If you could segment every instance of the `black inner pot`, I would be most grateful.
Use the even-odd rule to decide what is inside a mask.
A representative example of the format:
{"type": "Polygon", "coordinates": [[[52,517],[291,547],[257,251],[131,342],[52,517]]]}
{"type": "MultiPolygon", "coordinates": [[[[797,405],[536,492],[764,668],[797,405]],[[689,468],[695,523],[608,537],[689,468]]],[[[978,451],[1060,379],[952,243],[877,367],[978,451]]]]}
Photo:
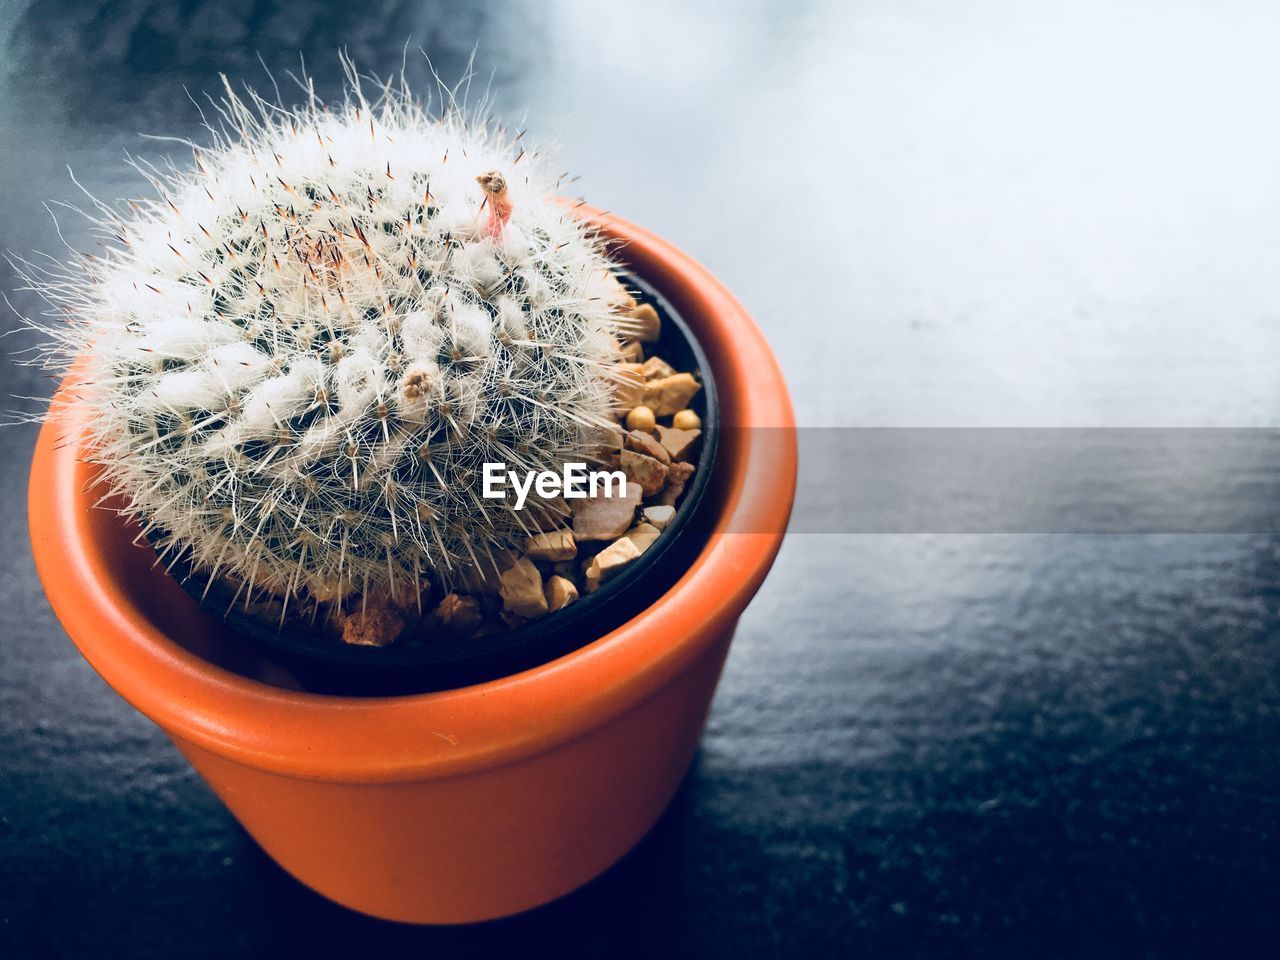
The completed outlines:
{"type": "Polygon", "coordinates": [[[706,357],[691,331],[671,304],[649,284],[632,274],[621,277],[641,302],[651,303],[661,316],[661,340],[650,348],[678,370],[698,371],[703,387],[690,404],[702,419],[701,448],[695,470],[672,520],[656,541],[621,573],[564,608],[512,629],[466,640],[432,636],[383,647],[354,646],[316,630],[287,622],[281,627],[261,621],[245,611],[229,585],[208,580],[178,559],[169,570],[209,613],[219,617],[271,659],[288,669],[308,691],[348,695],[396,695],[436,691],[479,683],[525,670],[563,656],[610,632],[658,599],[680,576],[702,548],[709,532],[711,511],[701,508],[712,477],[718,437],[718,410],[715,382],[706,357]]]}

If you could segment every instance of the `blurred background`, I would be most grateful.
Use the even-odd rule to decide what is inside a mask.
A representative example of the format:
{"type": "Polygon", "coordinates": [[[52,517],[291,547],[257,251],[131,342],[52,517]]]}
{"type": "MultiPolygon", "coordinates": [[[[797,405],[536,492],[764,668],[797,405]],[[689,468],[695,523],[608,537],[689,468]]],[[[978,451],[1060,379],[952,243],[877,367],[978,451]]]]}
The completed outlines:
{"type": "MultiPolygon", "coordinates": [[[[460,78],[475,51],[473,91],[538,140],[556,140],[583,196],[661,233],[718,273],[753,313],[780,357],[802,427],[1276,427],[1280,398],[1280,127],[1275,121],[1280,7],[1264,0],[887,0],[628,4],[291,0],[0,0],[0,247],[18,254],[62,249],[44,201],[77,199],[68,172],[106,199],[144,192],[125,155],[164,157],[171,147],[141,135],[201,136],[194,97],[217,92],[219,72],[267,91],[303,58],[322,95],[340,93],[339,47],[370,73],[405,72],[421,86],[460,78]]],[[[741,626],[697,762],[671,809],[639,850],[587,889],[535,913],[473,929],[418,930],[361,918],[310,894],[268,861],[156,729],[112,693],[77,654],[48,610],[27,549],[23,499],[34,428],[7,426],[0,441],[0,956],[244,956],[275,950],[447,952],[456,957],[539,948],[596,956],[1075,956],[1272,955],[1280,932],[1280,775],[1271,755],[1280,734],[1280,555],[1275,534],[793,534],[741,626]]],[[[4,395],[47,397],[53,385],[5,354],[0,375],[4,395]]],[[[39,310],[2,263],[0,285],[20,312],[39,310]]],[[[59,215],[67,242],[84,241],[84,223],[59,215]]],[[[815,478],[838,491],[841,474],[815,478]]]]}

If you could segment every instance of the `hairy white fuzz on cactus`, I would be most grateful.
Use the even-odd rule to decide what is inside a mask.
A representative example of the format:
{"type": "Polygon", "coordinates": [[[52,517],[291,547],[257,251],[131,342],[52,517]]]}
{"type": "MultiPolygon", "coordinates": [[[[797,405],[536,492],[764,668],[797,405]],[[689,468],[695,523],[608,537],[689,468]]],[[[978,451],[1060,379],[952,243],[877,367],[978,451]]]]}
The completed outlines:
{"type": "Polygon", "coordinates": [[[480,497],[481,464],[500,461],[514,470],[559,470],[566,461],[589,459],[600,429],[608,428],[621,319],[615,312],[620,293],[602,244],[554,195],[556,183],[538,156],[490,125],[451,109],[432,117],[399,87],[368,101],[356,81],[339,109],[313,101],[295,110],[228,93],[211,144],[196,148],[193,170],[150,173],[159,198],[133,203],[123,216],[101,203],[94,218],[112,237],[108,254],[83,260],[84,275],[27,270],[29,279],[71,319],[52,326],[58,362],[81,361],[79,396],[92,413],[92,455],[110,492],[120,495],[165,556],[185,556],[197,570],[283,596],[330,600],[351,593],[417,591],[423,577],[451,578],[543,520],[535,503],[517,514],[509,503],[480,497]]]}

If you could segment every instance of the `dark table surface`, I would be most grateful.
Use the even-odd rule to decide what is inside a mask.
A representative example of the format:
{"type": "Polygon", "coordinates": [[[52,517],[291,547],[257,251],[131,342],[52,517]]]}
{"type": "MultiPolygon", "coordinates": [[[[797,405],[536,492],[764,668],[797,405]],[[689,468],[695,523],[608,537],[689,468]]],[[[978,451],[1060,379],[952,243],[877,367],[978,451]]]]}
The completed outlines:
{"type": "MultiPolygon", "coordinates": [[[[0,957],[232,956],[287,952],[456,956],[528,953],[748,956],[914,955],[1061,956],[1273,955],[1280,930],[1280,669],[1280,550],[1268,529],[1074,532],[1071,523],[872,534],[797,528],[741,625],[698,758],[670,811],[634,854],[585,890],[529,915],[471,929],[412,929],[361,918],[314,896],[269,862],[165,739],[93,674],[50,615],[27,548],[23,498],[34,429],[8,426],[0,440],[0,957]]],[[[0,246],[19,253],[61,249],[43,200],[75,200],[67,166],[95,193],[114,198],[142,190],[122,157],[169,149],[139,134],[197,135],[197,114],[184,91],[214,90],[218,71],[268,87],[257,54],[278,73],[304,55],[322,90],[335,91],[339,46],[372,71],[395,69],[410,35],[409,76],[425,79],[420,44],[446,78],[460,75],[471,52],[500,113],[558,141],[584,195],[664,234],[718,272],[753,312],[778,352],[804,427],[1003,427],[1274,427],[1280,399],[1280,142],[1276,5],[1135,0],[580,5],[357,3],[167,0],[9,0],[0,4],[0,246]]],[[[44,397],[51,386],[39,371],[2,360],[3,394],[44,397]]],[[[842,491],[839,462],[820,458],[806,467],[810,487],[842,491]]],[[[0,284],[20,311],[39,309],[3,265],[0,284]]],[[[67,240],[83,241],[84,225],[60,213],[67,240]]],[[[1270,498],[1274,483],[1240,495],[1270,498]]]]}

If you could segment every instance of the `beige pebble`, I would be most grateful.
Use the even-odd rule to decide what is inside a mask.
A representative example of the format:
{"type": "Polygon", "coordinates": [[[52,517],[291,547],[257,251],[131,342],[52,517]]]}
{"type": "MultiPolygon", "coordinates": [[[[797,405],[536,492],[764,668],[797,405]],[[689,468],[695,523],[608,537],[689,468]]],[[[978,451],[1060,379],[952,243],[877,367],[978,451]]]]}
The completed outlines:
{"type": "Polygon", "coordinates": [[[695,471],[694,465],[684,462],[676,462],[669,467],[666,483],[658,498],[658,505],[674,505],[683,493],[686,484],[695,471]]]}
{"type": "Polygon", "coordinates": [[[381,647],[393,644],[404,628],[404,621],[396,611],[387,604],[368,602],[344,618],[342,638],[345,643],[355,645],[381,647]]]}
{"type": "Polygon", "coordinates": [[[542,531],[551,531],[562,528],[570,522],[571,511],[566,500],[560,496],[548,499],[538,499],[535,492],[531,490],[523,512],[532,527],[542,531]]]}
{"type": "Polygon", "coordinates": [[[701,430],[690,430],[658,425],[656,428],[660,445],[665,449],[672,460],[679,460],[690,459],[696,444],[701,434],[701,430]]]}
{"type": "Polygon", "coordinates": [[[656,417],[668,416],[686,408],[689,402],[702,386],[688,373],[678,373],[643,383],[639,402],[653,410],[656,417]]]}
{"type": "Polygon", "coordinates": [[[637,430],[633,430],[626,436],[626,445],[637,452],[651,457],[666,465],[671,462],[671,456],[664,446],[656,440],[651,434],[637,430]]]}
{"type": "Polygon", "coordinates": [[[427,619],[430,624],[453,632],[465,634],[479,625],[484,618],[478,601],[473,597],[450,593],[444,597],[427,619]]]}
{"type": "Polygon", "coordinates": [[[642,372],[646,380],[651,380],[668,377],[676,373],[676,371],[673,367],[660,357],[654,356],[643,362],[642,367],[642,372]]]}
{"type": "Polygon", "coordinates": [[[643,513],[644,520],[660,531],[666,528],[674,517],[677,508],[671,505],[658,505],[644,508],[643,513]]]}
{"type": "Polygon", "coordinates": [[[557,562],[574,559],[577,552],[574,536],[570,530],[562,529],[537,534],[525,540],[525,553],[531,559],[537,561],[557,562]]]}
{"type": "Polygon", "coordinates": [[[643,346],[640,342],[633,340],[629,340],[620,345],[619,352],[622,361],[632,363],[643,363],[645,359],[643,346]]]}
{"type": "Polygon", "coordinates": [[[620,455],[619,464],[628,479],[639,485],[644,497],[652,496],[663,488],[669,468],[657,459],[625,448],[620,455]]]}
{"type": "Polygon", "coordinates": [[[638,483],[628,482],[624,497],[605,497],[602,490],[597,497],[571,501],[575,504],[573,518],[573,534],[576,542],[611,540],[623,535],[632,524],[636,510],[642,498],[642,492],[638,483]]]}
{"type": "Polygon", "coordinates": [[[505,612],[530,619],[546,614],[548,607],[541,575],[537,568],[528,557],[520,557],[514,564],[502,573],[501,578],[500,594],[505,612]]]}
{"type": "Polygon", "coordinates": [[[641,552],[635,543],[626,537],[622,537],[603,549],[593,559],[586,572],[587,579],[596,579],[602,582],[614,575],[634,560],[639,557],[641,552]]]}
{"type": "Polygon", "coordinates": [[[629,314],[630,322],[625,324],[627,332],[643,343],[653,343],[660,339],[661,329],[661,322],[660,317],[655,308],[649,304],[642,303],[631,310],[629,314]]]}
{"type": "Polygon", "coordinates": [[[661,532],[658,528],[646,522],[642,522],[628,531],[625,537],[635,544],[640,553],[645,552],[658,538],[661,532]]]}
{"type": "Polygon", "coordinates": [[[561,609],[578,598],[578,591],[573,582],[565,577],[556,575],[546,581],[545,594],[549,610],[553,612],[561,609]]]}
{"type": "Polygon", "coordinates": [[[626,425],[629,430],[636,431],[652,431],[656,425],[656,419],[652,409],[642,405],[631,408],[626,417],[626,425]]]}
{"type": "Polygon", "coordinates": [[[695,411],[686,408],[677,412],[673,415],[672,426],[677,429],[690,431],[695,430],[699,430],[701,426],[701,419],[695,411]]]}
{"type": "Polygon", "coordinates": [[[645,382],[642,371],[642,365],[635,363],[621,363],[614,366],[615,375],[613,384],[614,398],[619,407],[629,409],[641,404],[645,391],[645,382]]]}

